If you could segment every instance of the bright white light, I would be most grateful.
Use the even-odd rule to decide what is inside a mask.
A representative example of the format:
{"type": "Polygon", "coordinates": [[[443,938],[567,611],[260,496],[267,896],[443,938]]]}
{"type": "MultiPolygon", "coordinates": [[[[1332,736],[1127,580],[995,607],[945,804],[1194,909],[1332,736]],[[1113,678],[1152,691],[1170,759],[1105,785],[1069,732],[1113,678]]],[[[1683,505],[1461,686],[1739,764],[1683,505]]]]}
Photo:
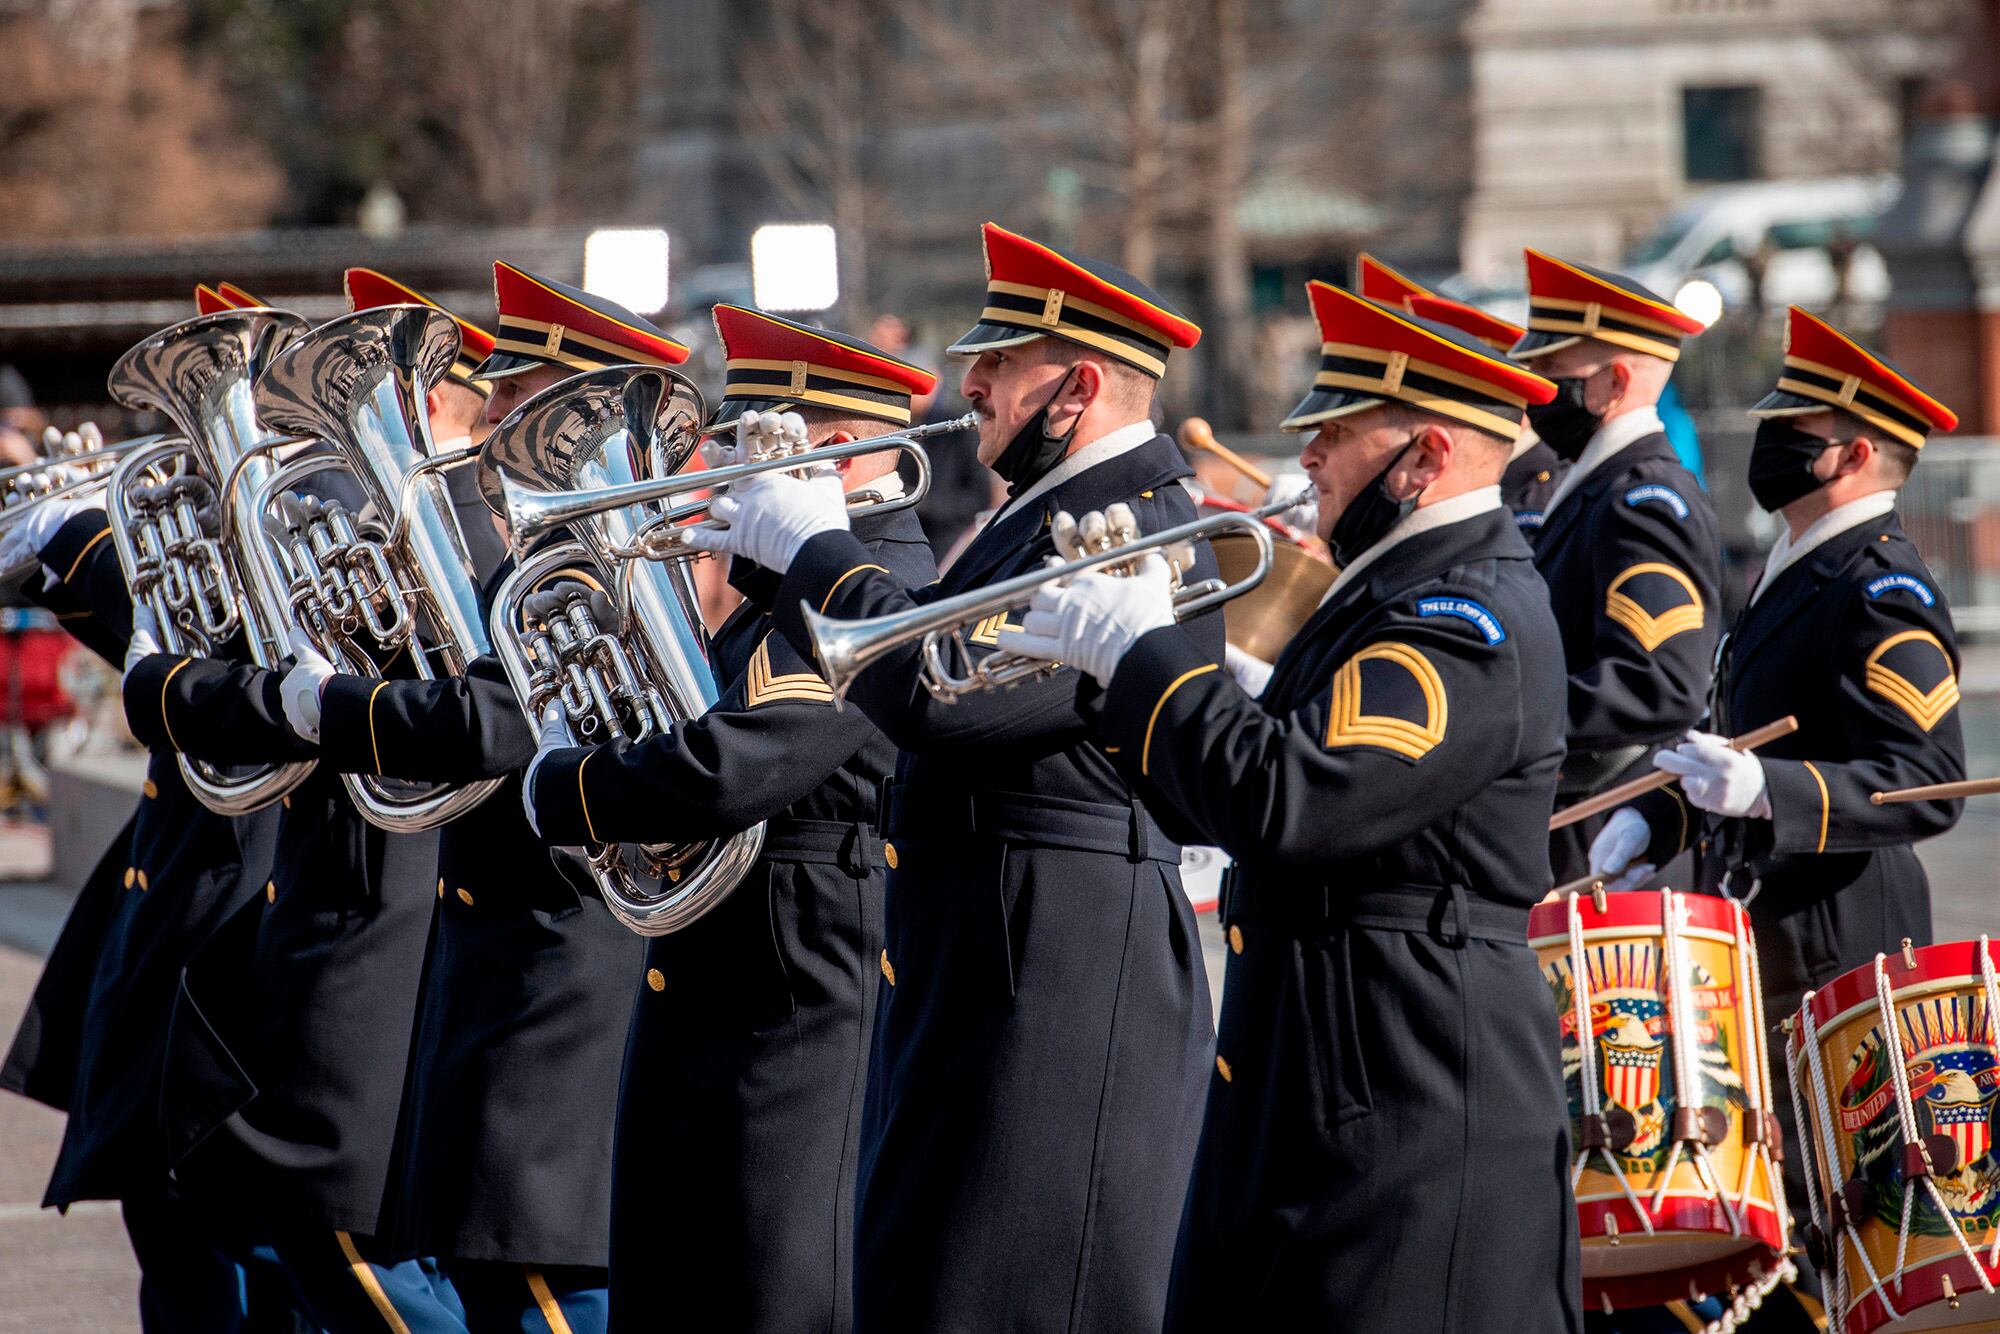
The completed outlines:
{"type": "Polygon", "coordinates": [[[669,238],[664,230],[649,228],[608,228],[591,231],[585,243],[583,287],[586,291],[619,304],[636,313],[649,316],[664,309],[668,302],[669,238]]]}
{"type": "Polygon", "coordinates": [[[1693,279],[1682,285],[1674,299],[1674,306],[1685,315],[1700,322],[1705,327],[1713,325],[1722,315],[1724,308],[1723,298],[1716,286],[1704,279],[1693,279]]]}
{"type": "Polygon", "coordinates": [[[816,224],[767,224],[756,229],[751,239],[752,286],[755,305],[765,310],[806,312],[826,310],[838,302],[839,289],[836,234],[832,225],[816,224]]]}

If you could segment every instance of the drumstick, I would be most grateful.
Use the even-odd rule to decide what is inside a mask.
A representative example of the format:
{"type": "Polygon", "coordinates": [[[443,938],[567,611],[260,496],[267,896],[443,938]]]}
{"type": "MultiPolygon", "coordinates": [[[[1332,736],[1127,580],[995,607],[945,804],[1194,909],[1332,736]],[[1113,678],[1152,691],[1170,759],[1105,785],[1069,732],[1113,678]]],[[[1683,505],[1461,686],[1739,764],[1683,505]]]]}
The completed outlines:
{"type": "Polygon", "coordinates": [[[1608,911],[1605,888],[1606,880],[1603,875],[1588,875],[1555,887],[1540,901],[1545,903],[1566,901],[1571,894],[1589,893],[1598,912],[1602,913],[1608,911]]]}
{"type": "MultiPolygon", "coordinates": [[[[1643,794],[1677,781],[1677,776],[1662,770],[1621,784],[1555,813],[1551,818],[1548,828],[1553,831],[1617,806],[1643,794]]],[[[1787,716],[1728,741],[1729,749],[1746,752],[1796,731],[1799,723],[1794,715],[1787,716]]]]}
{"type": "Polygon", "coordinates": [[[1183,422],[1179,432],[1180,443],[1185,447],[1200,450],[1213,454],[1268,492],[1273,478],[1266,472],[1216,440],[1210,425],[1203,417],[1190,417],[1183,422]]]}
{"type": "Polygon", "coordinates": [[[2000,776],[1917,786],[1896,790],[1874,792],[1869,800],[1875,805],[1915,801],[1951,799],[1961,797],[1982,795],[2000,792],[2000,776]]]}

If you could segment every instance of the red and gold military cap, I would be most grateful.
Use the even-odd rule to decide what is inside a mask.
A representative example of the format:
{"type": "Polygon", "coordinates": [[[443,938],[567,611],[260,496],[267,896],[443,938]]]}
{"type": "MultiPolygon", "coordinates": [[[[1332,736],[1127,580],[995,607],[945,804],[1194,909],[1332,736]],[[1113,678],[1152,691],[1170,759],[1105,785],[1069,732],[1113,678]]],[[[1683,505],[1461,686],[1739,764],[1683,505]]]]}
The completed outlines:
{"type": "Polygon", "coordinates": [[[268,307],[269,303],[258,297],[231,283],[223,282],[218,285],[216,290],[221,298],[237,309],[260,308],[268,307]]]}
{"type": "Polygon", "coordinates": [[[1043,336],[1059,337],[1110,355],[1156,378],[1163,376],[1171,349],[1193,347],[1202,335],[1198,326],[1171,308],[1159,294],[1124,270],[1093,260],[1074,256],[987,222],[982,228],[988,287],[986,302],[978,323],[946,350],[962,356],[1022,344],[1043,336]]]}
{"type": "Polygon", "coordinates": [[[1449,325],[1473,336],[1503,354],[1508,353],[1525,331],[1522,327],[1497,317],[1469,304],[1429,294],[1408,297],[1405,308],[1412,314],[1434,322],[1449,325]]]}
{"type": "Polygon", "coordinates": [[[687,360],[689,349],[643,318],[624,307],[564,283],[533,275],[501,261],[494,264],[498,324],[494,350],[474,374],[481,379],[492,379],[544,365],[557,365],[577,372],[624,364],[675,365],[687,360]]]}
{"type": "Polygon", "coordinates": [[[909,426],[912,420],[912,396],[931,392],[938,382],[935,373],[895,357],[858,338],[741,306],[722,304],[713,308],[713,320],[725,359],[725,392],[710,420],[708,431],[733,426],[743,413],[817,408],[909,426]]]}
{"type": "Polygon", "coordinates": [[[1705,326],[1632,279],[1526,249],[1529,314],[1527,330],[1511,351],[1516,360],[1529,360],[1589,338],[1676,362],[1684,339],[1701,333],[1705,326]]]}
{"type": "Polygon", "coordinates": [[[194,295],[198,315],[206,315],[234,309],[233,305],[224,298],[214,289],[205,284],[197,284],[194,295]]]}
{"type": "Polygon", "coordinates": [[[494,336],[415,289],[372,269],[354,266],[346,270],[343,277],[343,287],[352,310],[357,312],[389,305],[412,304],[431,306],[451,316],[461,335],[460,349],[447,378],[484,396],[491,394],[491,385],[471,377],[493,350],[495,343],[494,336]]]}
{"type": "Polygon", "coordinates": [[[1361,295],[1382,304],[1408,310],[1411,298],[1433,295],[1429,290],[1369,253],[1363,252],[1356,257],[1354,289],[1361,295]]]}
{"type": "Polygon", "coordinates": [[[1884,358],[1875,355],[1825,321],[1795,305],[1789,309],[1785,334],[1783,371],[1774,389],[1750,410],[1753,417],[1794,416],[1831,409],[1848,413],[1915,448],[1921,449],[1931,431],[1952,431],[1958,424],[1957,415],[1884,358]]]}
{"type": "Polygon", "coordinates": [[[1493,348],[1458,328],[1393,309],[1315,279],[1306,285],[1322,340],[1322,359],[1313,387],[1280,426],[1287,430],[1308,430],[1322,422],[1393,401],[1481,429],[1511,443],[1519,435],[1526,406],[1550,401],[1556,389],[1549,381],[1500,356],[1493,348]]]}

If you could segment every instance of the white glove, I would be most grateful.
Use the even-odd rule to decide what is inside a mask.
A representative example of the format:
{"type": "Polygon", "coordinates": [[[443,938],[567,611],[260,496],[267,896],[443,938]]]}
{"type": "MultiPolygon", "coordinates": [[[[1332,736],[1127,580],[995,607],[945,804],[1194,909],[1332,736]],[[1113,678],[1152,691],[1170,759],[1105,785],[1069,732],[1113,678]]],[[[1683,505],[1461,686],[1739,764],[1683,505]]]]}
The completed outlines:
{"type": "Polygon", "coordinates": [[[1124,653],[1139,637],[1151,630],[1174,623],[1170,566],[1156,550],[1143,557],[1136,571],[1127,577],[1097,570],[1079,575],[1062,588],[1046,585],[1036,592],[1020,630],[1003,628],[998,637],[997,650],[1073,665],[1108,686],[1124,653]]]}
{"type": "MultiPolygon", "coordinates": [[[[95,506],[97,502],[72,498],[22,502],[29,509],[0,540],[0,569],[14,569],[38,560],[42,551],[66,522],[75,515],[95,506]]],[[[52,585],[60,581],[52,570],[48,582],[52,585]]]]}
{"type": "Polygon", "coordinates": [[[1276,516],[1279,522],[1310,532],[1315,529],[1318,518],[1318,493],[1304,473],[1291,468],[1274,476],[1266,492],[1265,504],[1290,497],[1296,503],[1276,516]]]}
{"type": "Polygon", "coordinates": [[[522,801],[528,824],[539,838],[540,832],[533,797],[534,786],[539,767],[553,751],[568,748],[574,744],[568,727],[566,710],[559,700],[552,700],[542,707],[537,738],[537,751],[524,772],[521,788],[522,801]]]}
{"type": "Polygon", "coordinates": [[[325,683],[335,674],[333,666],[303,630],[293,627],[288,640],[297,664],[285,675],[280,685],[281,703],[285,718],[294,732],[305,740],[316,743],[321,739],[321,697],[325,683]]]}
{"type": "Polygon", "coordinates": [[[122,667],[121,683],[144,658],[164,651],[159,637],[160,629],[156,616],[149,605],[142,603],[133,608],[132,629],[122,667]]]}
{"type": "Polygon", "coordinates": [[[1729,817],[1771,818],[1771,811],[1762,764],[1752,755],[1731,749],[1723,737],[1690,728],[1685,741],[1670,751],[1661,751],[1654,756],[1654,767],[1680,777],[1680,784],[1690,803],[1701,810],[1729,817]]]}
{"type": "Polygon", "coordinates": [[[804,479],[780,472],[766,473],[734,484],[710,505],[710,516],[729,525],[723,529],[693,528],[686,533],[687,545],[696,549],[742,556],[777,573],[784,573],[808,540],[820,532],[849,529],[844,489],[838,474],[828,471],[804,479]]]}
{"type": "Polygon", "coordinates": [[[1273,672],[1273,664],[1256,657],[1232,644],[1225,644],[1225,668],[1243,690],[1253,698],[1261,696],[1268,683],[1273,672]]]}
{"type": "Polygon", "coordinates": [[[1634,888],[1652,876],[1656,869],[1652,863],[1632,861],[1650,845],[1652,834],[1648,823],[1636,808],[1622,807],[1613,814],[1591,844],[1588,854],[1589,875],[1606,879],[1606,889],[1614,891],[1634,888]]]}

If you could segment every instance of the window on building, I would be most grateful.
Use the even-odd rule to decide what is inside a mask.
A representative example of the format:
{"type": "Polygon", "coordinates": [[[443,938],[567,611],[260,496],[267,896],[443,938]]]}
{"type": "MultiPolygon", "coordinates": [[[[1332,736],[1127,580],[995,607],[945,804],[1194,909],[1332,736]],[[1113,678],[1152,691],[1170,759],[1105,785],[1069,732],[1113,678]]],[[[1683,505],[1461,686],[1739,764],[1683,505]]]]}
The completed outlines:
{"type": "Polygon", "coordinates": [[[1690,182],[1739,181],[1759,176],[1758,132],[1760,117],[1761,90],[1754,87],[1695,87],[1682,90],[1684,178],[1690,182]]]}

